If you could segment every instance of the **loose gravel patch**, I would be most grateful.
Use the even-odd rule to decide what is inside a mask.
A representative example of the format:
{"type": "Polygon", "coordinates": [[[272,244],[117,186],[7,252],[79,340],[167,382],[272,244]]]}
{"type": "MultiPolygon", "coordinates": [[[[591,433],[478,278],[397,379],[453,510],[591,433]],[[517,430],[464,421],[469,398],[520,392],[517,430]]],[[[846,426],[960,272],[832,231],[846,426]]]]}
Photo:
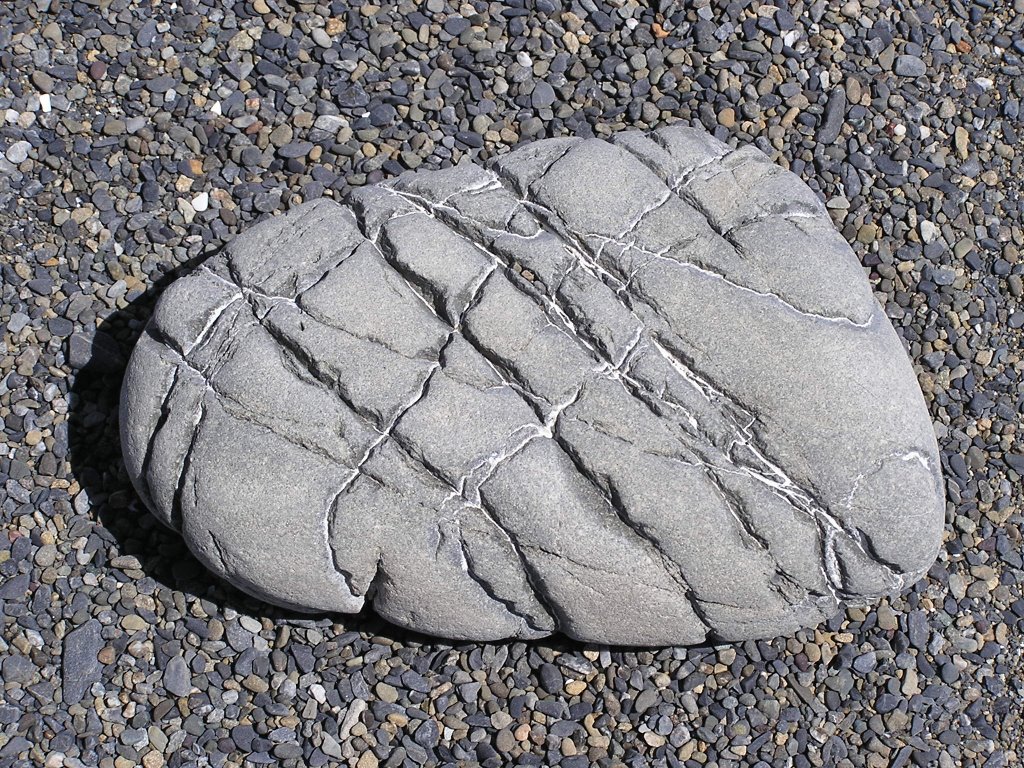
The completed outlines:
{"type": "Polygon", "coordinates": [[[0,4],[0,423],[0,504],[7,534],[0,539],[0,766],[513,765],[1006,766],[1019,762],[1024,741],[1024,561],[1022,557],[1024,262],[1022,129],[1024,0],[640,3],[633,0],[375,4],[276,0],[140,3],[123,0],[12,0],[0,4]],[[561,642],[448,645],[401,632],[369,615],[332,621],[281,614],[208,577],[177,537],[145,513],[123,471],[117,439],[117,396],[125,360],[163,286],[265,216],[417,168],[485,160],[521,142],[548,136],[602,136],[674,122],[701,125],[730,144],[753,143],[812,185],[858,254],[882,305],[908,347],[931,410],[947,480],[947,528],[940,560],[910,593],[786,638],[731,646],[626,651],[561,642]]]}

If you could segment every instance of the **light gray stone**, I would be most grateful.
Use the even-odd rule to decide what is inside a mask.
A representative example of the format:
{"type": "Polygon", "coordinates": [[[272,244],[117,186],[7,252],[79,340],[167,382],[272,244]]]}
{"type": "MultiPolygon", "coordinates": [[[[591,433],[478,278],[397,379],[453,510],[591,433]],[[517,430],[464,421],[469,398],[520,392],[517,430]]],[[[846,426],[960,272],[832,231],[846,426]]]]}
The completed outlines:
{"type": "Polygon", "coordinates": [[[858,261],[811,190],[751,147],[734,150],[694,128],[668,128],[647,134],[622,132],[613,141],[562,139],[532,143],[489,164],[410,174],[352,193],[345,207],[324,198],[263,222],[166,291],[131,359],[123,390],[121,424],[126,465],[143,499],[161,521],[181,531],[193,552],[215,573],[266,601],[309,612],[356,612],[369,601],[385,619],[420,631],[457,639],[535,638],[559,631],[587,642],[654,645],[770,637],[820,623],[843,603],[898,591],[920,578],[936,558],[944,516],[943,487],[931,421],[903,346],[875,299],[858,261]]]}

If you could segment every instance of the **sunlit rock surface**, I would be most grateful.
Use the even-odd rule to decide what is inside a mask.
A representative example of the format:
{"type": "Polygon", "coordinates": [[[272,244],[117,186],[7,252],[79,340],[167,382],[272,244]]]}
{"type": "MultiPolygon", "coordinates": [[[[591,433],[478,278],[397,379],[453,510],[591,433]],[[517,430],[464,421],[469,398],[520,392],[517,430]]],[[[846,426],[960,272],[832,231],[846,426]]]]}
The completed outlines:
{"type": "Polygon", "coordinates": [[[263,222],[165,292],[131,359],[121,399],[124,459],[142,498],[158,518],[179,531],[210,570],[261,599],[306,612],[355,612],[367,602],[395,624],[449,638],[484,640],[563,633],[583,641],[652,646],[767,637],[818,624],[841,604],[897,591],[919,578],[936,558],[943,521],[943,496],[935,438],[916,377],[856,258],[811,190],[753,148],[734,150],[695,129],[619,133],[614,141],[558,139],[529,144],[490,164],[414,173],[352,193],[345,205],[322,199],[263,222]]]}

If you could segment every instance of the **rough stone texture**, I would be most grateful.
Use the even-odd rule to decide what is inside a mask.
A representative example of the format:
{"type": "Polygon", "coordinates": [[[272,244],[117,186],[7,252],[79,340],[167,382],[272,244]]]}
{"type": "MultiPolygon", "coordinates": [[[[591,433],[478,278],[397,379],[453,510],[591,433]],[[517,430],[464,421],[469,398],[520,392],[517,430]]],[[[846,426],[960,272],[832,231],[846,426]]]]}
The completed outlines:
{"type": "Polygon", "coordinates": [[[935,438],[916,378],[856,259],[812,191],[752,147],[734,151],[698,130],[619,133],[613,141],[562,139],[535,142],[490,164],[411,174],[351,193],[347,207],[322,199],[260,224],[166,291],[133,354],[124,383],[121,423],[126,465],[143,499],[158,518],[181,531],[191,549],[215,573],[268,602],[306,611],[358,612],[366,602],[398,625],[451,638],[541,637],[557,630],[586,642],[657,645],[769,637],[816,624],[837,611],[839,601],[893,593],[919,578],[936,558],[943,521],[943,494],[935,438]]]}

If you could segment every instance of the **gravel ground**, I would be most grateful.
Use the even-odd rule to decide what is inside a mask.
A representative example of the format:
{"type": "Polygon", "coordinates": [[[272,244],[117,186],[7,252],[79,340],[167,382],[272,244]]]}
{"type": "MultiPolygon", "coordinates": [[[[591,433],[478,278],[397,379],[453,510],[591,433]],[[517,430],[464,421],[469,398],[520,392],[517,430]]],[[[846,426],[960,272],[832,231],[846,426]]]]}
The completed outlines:
{"type": "Polygon", "coordinates": [[[3,539],[0,548],[0,766],[356,765],[770,766],[1012,766],[1024,757],[1024,606],[1021,550],[1023,261],[1021,100],[1024,95],[1024,0],[888,0],[661,3],[658,11],[633,0],[371,4],[274,0],[5,0],[0,6],[0,251],[2,258],[0,401],[3,539]],[[730,143],[754,143],[817,189],[855,249],[917,366],[942,448],[949,500],[944,551],[928,577],[907,594],[792,637],[727,647],[625,651],[566,643],[450,645],[403,633],[369,616],[310,621],[284,615],[208,578],[177,537],[144,512],[122,469],[117,438],[117,397],[124,361],[162,286],[262,216],[411,169],[481,159],[541,136],[600,135],[676,121],[703,125],[730,143]]]}

